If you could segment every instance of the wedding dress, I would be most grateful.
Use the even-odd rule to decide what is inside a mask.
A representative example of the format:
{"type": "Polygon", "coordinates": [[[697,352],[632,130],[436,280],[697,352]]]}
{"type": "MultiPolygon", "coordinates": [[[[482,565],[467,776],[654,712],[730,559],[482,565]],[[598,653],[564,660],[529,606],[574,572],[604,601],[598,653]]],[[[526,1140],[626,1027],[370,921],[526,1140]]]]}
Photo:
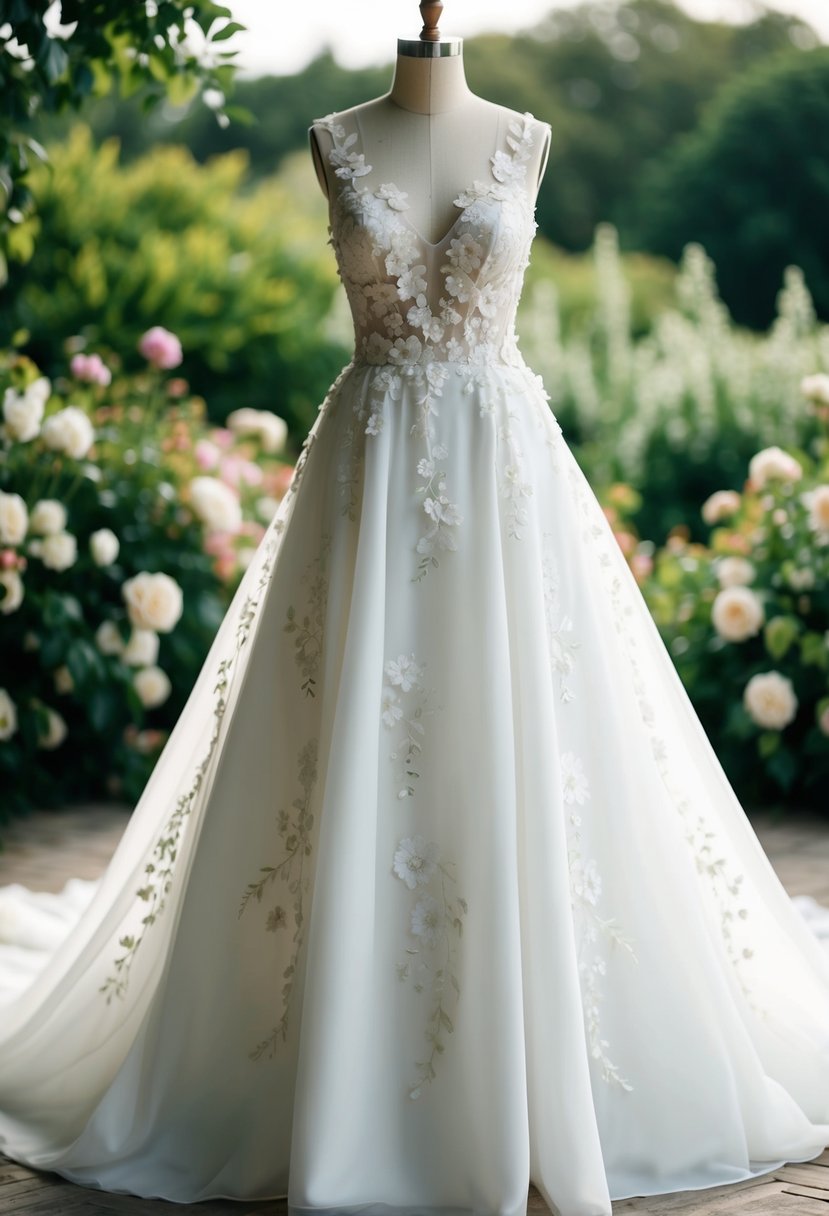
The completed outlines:
{"type": "Polygon", "coordinates": [[[330,234],[355,321],[355,352],[321,404],[286,494],[241,583],[188,700],[102,880],[47,897],[27,919],[25,891],[7,891],[0,1019],[0,1151],[90,1186],[179,1201],[287,1196],[291,1213],[384,1212],[521,1216],[531,1179],[560,1216],[608,1216],[611,1198],[725,1184],[818,1155],[829,1140],[829,958],[777,880],[702,729],[608,523],[515,339],[514,316],[536,223],[527,156],[546,124],[502,110],[498,147],[456,201],[456,222],[434,245],[409,222],[406,197],[367,157],[347,115],[317,122],[336,175],[330,234]]]}

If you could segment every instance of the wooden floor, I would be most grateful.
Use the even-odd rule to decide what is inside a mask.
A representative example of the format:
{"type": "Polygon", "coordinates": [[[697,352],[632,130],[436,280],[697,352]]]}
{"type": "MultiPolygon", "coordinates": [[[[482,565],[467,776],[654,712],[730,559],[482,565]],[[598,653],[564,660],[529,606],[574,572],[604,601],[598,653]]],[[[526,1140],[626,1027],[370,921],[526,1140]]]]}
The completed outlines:
{"type": "MultiPolygon", "coordinates": [[[[47,812],[16,823],[4,832],[5,851],[0,854],[0,885],[18,881],[33,889],[59,890],[69,877],[94,877],[106,866],[127,821],[126,809],[111,806],[85,808],[53,814],[47,812]]],[[[705,1190],[622,1200],[613,1204],[613,1213],[645,1213],[662,1216],[829,1216],[829,1149],[812,1162],[786,1166],[751,1182],[705,1190]]],[[[255,1203],[218,1200],[190,1206],[137,1198],[78,1187],[51,1174],[32,1171],[0,1156],[0,1216],[16,1213],[26,1216],[132,1216],[143,1212],[150,1216],[194,1214],[198,1216],[284,1216],[288,1207],[284,1200],[255,1203]]],[[[771,861],[791,894],[813,894],[820,902],[829,904],[829,824],[793,816],[777,822],[764,815],[751,820],[771,861]]],[[[528,1210],[545,1215],[549,1210],[535,1188],[530,1188],[528,1210]]]]}

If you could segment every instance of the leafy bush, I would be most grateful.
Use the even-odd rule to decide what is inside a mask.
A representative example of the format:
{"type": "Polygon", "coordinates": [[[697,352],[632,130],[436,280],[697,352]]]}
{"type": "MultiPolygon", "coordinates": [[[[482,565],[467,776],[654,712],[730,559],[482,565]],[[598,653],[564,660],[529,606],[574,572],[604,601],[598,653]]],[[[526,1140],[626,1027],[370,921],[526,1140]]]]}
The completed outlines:
{"type": "MultiPolygon", "coordinates": [[[[775,446],[754,454],[741,491],[717,491],[704,503],[701,514],[711,529],[708,543],[690,542],[686,530],[678,529],[656,553],[652,575],[644,580],[643,592],[687,690],[729,776],[743,798],[767,805],[775,793],[798,805],[811,805],[825,812],[829,764],[829,443],[822,439],[814,459],[800,449],[786,452],[775,446]]],[[[807,381],[825,418],[829,417],[829,377],[817,376],[807,381]]]]}
{"type": "Polygon", "coordinates": [[[285,440],[285,422],[272,414],[244,410],[229,417],[230,429],[206,426],[204,401],[190,393],[186,381],[162,374],[180,360],[180,345],[170,333],[153,328],[141,343],[148,361],[140,374],[114,376],[101,358],[78,351],[71,361],[72,374],[50,382],[27,357],[8,351],[0,359],[0,391],[4,390],[0,490],[0,755],[1,815],[90,796],[113,795],[137,799],[168,732],[179,715],[243,570],[289,482],[293,467],[276,456],[285,440]]]}
{"type": "Polygon", "coordinates": [[[140,361],[133,351],[140,335],[156,321],[180,335],[188,353],[188,375],[194,390],[209,399],[211,416],[220,422],[231,409],[243,406],[274,409],[298,435],[307,433],[319,402],[344,359],[342,347],[328,338],[324,324],[338,283],[333,259],[323,239],[325,203],[307,164],[308,188],[296,189],[289,168],[280,180],[271,179],[245,194],[246,155],[228,154],[199,167],[184,148],[163,148],[124,168],[120,167],[117,140],[93,147],[87,127],[77,126],[65,145],[51,148],[52,172],[42,169],[31,175],[42,227],[30,261],[19,271],[0,305],[0,323],[9,335],[24,330],[24,351],[50,376],[61,366],[61,336],[74,332],[103,353],[123,352],[127,370],[138,370],[140,361]]]}

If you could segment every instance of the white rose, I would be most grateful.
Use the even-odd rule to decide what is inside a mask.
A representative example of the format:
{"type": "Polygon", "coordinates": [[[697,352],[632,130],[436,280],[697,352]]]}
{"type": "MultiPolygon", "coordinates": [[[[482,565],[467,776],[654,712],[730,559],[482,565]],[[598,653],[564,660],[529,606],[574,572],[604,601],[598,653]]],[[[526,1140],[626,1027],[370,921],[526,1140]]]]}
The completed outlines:
{"type": "Polygon", "coordinates": [[[142,572],[123,583],[122,594],[127,606],[131,624],[136,628],[167,632],[172,630],[182,615],[183,605],[183,595],[181,587],[169,576],[163,573],[142,572]]]}
{"type": "Polygon", "coordinates": [[[286,442],[288,429],[284,419],[270,411],[247,408],[241,408],[231,412],[226,419],[226,424],[229,429],[240,435],[251,434],[259,439],[265,452],[272,453],[282,450],[286,442]]]}
{"type": "Polygon", "coordinates": [[[67,511],[63,504],[57,500],[51,499],[42,499],[35,503],[30,516],[29,527],[31,532],[43,536],[61,532],[66,528],[67,520],[67,511]]]}
{"type": "Polygon", "coordinates": [[[727,556],[718,560],[716,564],[716,572],[721,588],[746,585],[753,581],[756,571],[754,565],[746,559],[738,556],[727,556]]]}
{"type": "Polygon", "coordinates": [[[8,615],[17,610],[23,601],[24,595],[24,586],[18,571],[9,569],[0,571],[0,588],[3,592],[3,597],[0,601],[0,613],[8,615]]]}
{"type": "Polygon", "coordinates": [[[103,655],[116,655],[121,654],[124,648],[124,642],[120,632],[114,622],[107,620],[101,623],[95,633],[95,643],[103,655]]]}
{"type": "Polygon", "coordinates": [[[809,520],[810,527],[814,532],[822,534],[829,534],[829,484],[823,484],[811,491],[808,498],[809,520]]]}
{"type": "Polygon", "coordinates": [[[39,555],[45,567],[58,571],[62,571],[69,568],[75,563],[77,556],[77,541],[73,534],[66,532],[62,532],[46,536],[41,543],[39,555]]]}
{"type": "Polygon", "coordinates": [[[17,728],[17,713],[16,706],[5,688],[0,688],[0,740],[8,740],[15,732],[17,728]]]}
{"type": "Polygon", "coordinates": [[[51,708],[47,708],[48,721],[45,734],[41,734],[38,738],[38,746],[50,750],[59,746],[65,738],[67,733],[67,726],[65,721],[59,713],[51,708]]]}
{"type": "Polygon", "coordinates": [[[713,602],[711,615],[714,627],[719,635],[727,641],[740,642],[758,633],[764,621],[764,610],[761,600],[754,592],[743,586],[732,586],[720,591],[713,602]]]}
{"type": "Polygon", "coordinates": [[[11,387],[6,390],[3,400],[3,414],[6,437],[19,442],[26,442],[36,437],[39,433],[45,404],[50,392],[50,382],[45,377],[41,377],[20,394],[11,387]]]}
{"type": "Polygon", "coordinates": [[[171,683],[165,672],[157,666],[148,666],[136,671],[134,678],[134,685],[143,706],[147,708],[152,708],[164,703],[171,691],[171,683]]]}
{"type": "Polygon", "coordinates": [[[129,665],[139,667],[149,667],[155,664],[158,656],[159,646],[159,637],[153,630],[143,629],[134,629],[122,653],[123,660],[129,665]]]}
{"type": "Polygon", "coordinates": [[[90,535],[90,551],[95,564],[102,567],[112,564],[118,557],[120,546],[119,539],[111,529],[101,528],[90,535]]]}
{"type": "Polygon", "coordinates": [[[74,680],[68,667],[64,665],[55,670],[54,675],[54,682],[55,688],[58,693],[70,693],[75,687],[74,680]]]}
{"type": "Polygon", "coordinates": [[[234,532],[238,530],[242,522],[242,512],[239,500],[232,490],[217,478],[206,476],[200,476],[193,479],[190,484],[190,500],[193,511],[199,519],[211,529],[234,532]]]}
{"type": "Polygon", "coordinates": [[[802,378],[800,386],[801,391],[807,399],[823,405],[829,405],[829,374],[818,373],[802,378]]]}
{"type": "Polygon", "coordinates": [[[703,503],[701,510],[702,517],[705,522],[712,525],[732,516],[739,510],[741,503],[741,495],[733,490],[722,490],[714,493],[703,503]]]}
{"type": "Polygon", "coordinates": [[[19,545],[25,537],[28,525],[28,511],[24,501],[19,494],[0,492],[0,542],[11,545],[19,545]]]}
{"type": "Polygon", "coordinates": [[[752,482],[759,488],[764,487],[769,480],[798,481],[802,475],[802,468],[798,461],[777,446],[773,446],[756,453],[749,463],[749,476],[752,482]]]}
{"type": "Polygon", "coordinates": [[[76,459],[80,459],[85,456],[94,441],[95,433],[91,422],[87,415],[78,407],[68,406],[46,419],[42,428],[42,436],[47,448],[62,452],[76,459]]]}
{"type": "Polygon", "coordinates": [[[754,675],[746,685],[743,696],[743,703],[749,715],[756,724],[764,729],[781,730],[792,721],[796,714],[798,703],[791,680],[777,672],[767,672],[754,675]]]}

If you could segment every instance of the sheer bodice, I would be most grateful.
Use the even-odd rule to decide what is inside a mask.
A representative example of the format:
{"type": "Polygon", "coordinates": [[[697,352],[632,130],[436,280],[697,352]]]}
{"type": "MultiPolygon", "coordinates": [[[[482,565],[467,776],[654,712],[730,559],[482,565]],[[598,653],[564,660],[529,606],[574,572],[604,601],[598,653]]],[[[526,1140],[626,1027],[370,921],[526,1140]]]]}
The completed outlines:
{"type": "Polygon", "coordinates": [[[514,326],[516,310],[535,230],[533,184],[527,180],[527,164],[533,143],[547,127],[527,113],[510,121],[504,144],[493,152],[482,180],[475,180],[453,200],[460,213],[439,242],[431,243],[409,222],[407,194],[385,179],[381,167],[367,163],[353,118],[331,114],[314,123],[329,134],[328,157],[335,169],[335,184],[330,203],[330,236],[353,316],[355,331],[355,361],[399,365],[437,361],[520,364],[514,326]]]}

